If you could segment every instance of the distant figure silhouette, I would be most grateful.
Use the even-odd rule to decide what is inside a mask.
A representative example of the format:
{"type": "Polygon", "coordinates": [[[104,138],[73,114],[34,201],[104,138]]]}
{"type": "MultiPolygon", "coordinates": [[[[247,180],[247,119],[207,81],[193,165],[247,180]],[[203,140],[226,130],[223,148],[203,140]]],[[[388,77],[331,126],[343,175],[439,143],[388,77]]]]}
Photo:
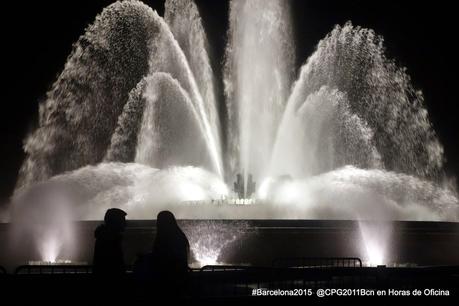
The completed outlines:
{"type": "Polygon", "coordinates": [[[104,276],[119,276],[125,273],[126,269],[122,247],[122,232],[124,231],[126,224],[125,216],[128,215],[122,209],[113,208],[106,211],[104,219],[104,224],[98,226],[95,232],[95,236],[96,240],[95,245],[93,263],[93,273],[104,276]]]}
{"type": "Polygon", "coordinates": [[[178,225],[174,216],[170,211],[162,211],[157,215],[156,230],[156,236],[153,247],[152,253],[146,255],[138,259],[134,268],[134,272],[138,278],[145,280],[150,280],[155,282],[155,287],[161,293],[166,294],[170,293],[181,294],[186,285],[187,279],[188,269],[189,243],[187,238],[178,225]]]}

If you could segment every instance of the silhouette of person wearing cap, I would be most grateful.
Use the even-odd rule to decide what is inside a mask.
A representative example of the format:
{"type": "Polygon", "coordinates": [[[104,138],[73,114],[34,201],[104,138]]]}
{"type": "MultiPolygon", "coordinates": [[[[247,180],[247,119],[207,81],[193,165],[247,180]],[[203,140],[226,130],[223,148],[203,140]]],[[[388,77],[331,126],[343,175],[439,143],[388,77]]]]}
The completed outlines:
{"type": "Polygon", "coordinates": [[[99,225],[95,231],[95,236],[96,240],[95,244],[93,262],[93,273],[102,276],[120,276],[125,274],[126,268],[122,246],[122,234],[125,228],[126,224],[125,216],[128,215],[122,209],[112,208],[106,211],[104,219],[104,224],[99,225]]]}

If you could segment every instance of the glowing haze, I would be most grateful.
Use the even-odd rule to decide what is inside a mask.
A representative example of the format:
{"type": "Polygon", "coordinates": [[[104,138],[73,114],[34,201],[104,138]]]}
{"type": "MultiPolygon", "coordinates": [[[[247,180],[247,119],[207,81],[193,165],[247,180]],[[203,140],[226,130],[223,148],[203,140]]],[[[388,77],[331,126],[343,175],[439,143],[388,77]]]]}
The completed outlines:
{"type": "MultiPolygon", "coordinates": [[[[125,209],[131,219],[151,219],[162,209],[170,209],[180,218],[252,219],[256,218],[299,219],[459,220],[458,201],[455,190],[444,185],[443,150],[430,123],[421,92],[414,89],[407,73],[384,55],[383,39],[372,31],[350,24],[338,25],[321,41],[302,67],[294,67],[295,48],[289,3],[283,0],[232,1],[230,5],[228,39],[223,67],[224,101],[219,101],[215,77],[209,56],[209,45],[199,11],[194,1],[166,1],[164,19],[143,3],[136,1],[117,2],[107,7],[77,41],[65,67],[47,95],[47,100],[40,107],[39,127],[25,141],[24,150],[28,155],[22,167],[13,201],[17,217],[47,211],[45,216],[59,218],[55,209],[46,210],[45,199],[58,206],[65,206],[72,219],[101,219],[108,206],[125,209]],[[257,182],[257,205],[213,205],[212,201],[235,196],[230,187],[237,173],[252,174],[257,182]]],[[[54,233],[43,229],[48,251],[42,251],[47,260],[54,258],[54,233]]]]}

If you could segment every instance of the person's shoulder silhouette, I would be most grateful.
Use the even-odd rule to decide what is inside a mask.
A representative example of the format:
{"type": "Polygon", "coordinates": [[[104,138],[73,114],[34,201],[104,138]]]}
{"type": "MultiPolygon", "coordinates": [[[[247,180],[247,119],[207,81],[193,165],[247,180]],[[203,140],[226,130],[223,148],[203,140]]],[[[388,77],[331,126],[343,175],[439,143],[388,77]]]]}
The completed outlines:
{"type": "Polygon", "coordinates": [[[156,235],[152,251],[151,253],[139,257],[134,267],[134,272],[139,279],[148,280],[155,282],[155,286],[159,292],[166,294],[174,289],[174,294],[181,294],[176,290],[185,290],[188,272],[188,257],[190,249],[188,239],[178,225],[174,215],[168,211],[162,211],[157,215],[156,228],[156,235]]]}
{"type": "Polygon", "coordinates": [[[126,269],[124,260],[124,256],[122,246],[122,233],[126,225],[125,217],[127,214],[122,209],[113,208],[106,211],[103,224],[97,227],[94,234],[96,239],[94,251],[93,266],[93,273],[100,275],[120,275],[124,274],[126,269]]]}
{"type": "Polygon", "coordinates": [[[134,266],[134,273],[141,279],[148,279],[158,281],[167,287],[166,283],[184,280],[188,271],[188,258],[190,247],[188,240],[183,232],[178,225],[173,214],[169,211],[161,211],[156,218],[156,236],[153,244],[153,248],[151,253],[139,257],[134,266]]]}

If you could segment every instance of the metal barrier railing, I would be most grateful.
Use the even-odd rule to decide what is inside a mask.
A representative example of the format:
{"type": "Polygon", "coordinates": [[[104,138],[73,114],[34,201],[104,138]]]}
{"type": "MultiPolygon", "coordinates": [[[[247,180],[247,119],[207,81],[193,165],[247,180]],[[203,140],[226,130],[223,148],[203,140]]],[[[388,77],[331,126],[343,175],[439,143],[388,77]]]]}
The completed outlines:
{"type": "Polygon", "coordinates": [[[317,268],[340,267],[362,267],[362,262],[360,258],[354,257],[294,257],[290,258],[278,258],[274,259],[272,263],[272,267],[277,268],[308,268],[312,267],[317,268]]]}
{"type": "Polygon", "coordinates": [[[40,275],[47,274],[92,274],[92,266],[88,265],[23,265],[15,268],[14,274],[40,275]]]}
{"type": "Polygon", "coordinates": [[[197,271],[197,279],[194,284],[193,292],[197,293],[200,296],[209,297],[250,296],[253,289],[264,288],[269,284],[270,268],[246,266],[239,266],[223,265],[209,266],[211,265],[203,267],[197,271]]]}
{"type": "Polygon", "coordinates": [[[360,272],[356,273],[355,268],[362,268],[362,262],[360,258],[354,257],[294,257],[290,258],[278,258],[272,261],[273,270],[272,285],[277,288],[291,289],[292,288],[337,288],[346,285],[351,287],[355,287],[364,283],[369,284],[374,282],[374,278],[365,278],[360,272]]]}
{"type": "Polygon", "coordinates": [[[369,285],[375,283],[376,280],[373,274],[367,275],[362,272],[360,259],[356,258],[328,258],[322,262],[317,258],[303,258],[300,262],[298,257],[294,263],[292,259],[274,262],[274,264],[287,265],[282,267],[263,267],[241,266],[205,266],[195,273],[198,279],[194,282],[199,295],[209,297],[242,296],[251,296],[254,289],[287,289],[310,288],[336,288],[345,286],[350,287],[355,287],[366,282],[369,285]],[[289,267],[286,263],[293,264],[289,267]]]}
{"type": "Polygon", "coordinates": [[[244,271],[248,269],[252,269],[254,268],[253,266],[237,265],[207,265],[202,267],[197,271],[204,272],[220,272],[239,271],[244,271]]]}

